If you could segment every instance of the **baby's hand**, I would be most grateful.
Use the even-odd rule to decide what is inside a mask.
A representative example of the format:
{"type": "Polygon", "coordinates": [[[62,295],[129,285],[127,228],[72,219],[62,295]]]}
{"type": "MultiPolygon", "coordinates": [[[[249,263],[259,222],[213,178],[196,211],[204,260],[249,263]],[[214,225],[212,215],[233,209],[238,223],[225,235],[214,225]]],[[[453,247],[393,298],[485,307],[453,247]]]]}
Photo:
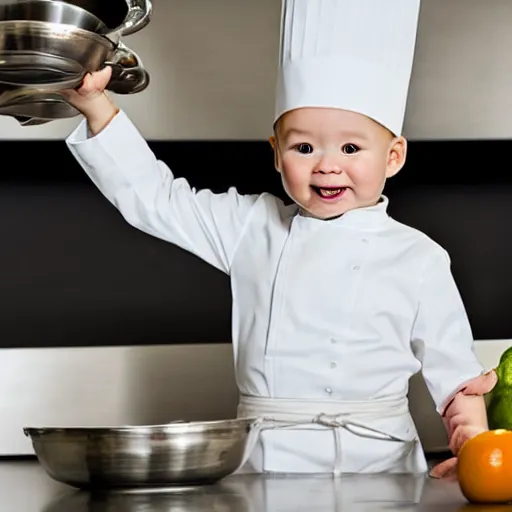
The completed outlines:
{"type": "Polygon", "coordinates": [[[432,478],[441,479],[445,479],[451,481],[457,480],[457,457],[452,457],[434,466],[429,473],[432,478]]]}
{"type": "Polygon", "coordinates": [[[79,88],[61,91],[62,96],[73,106],[86,117],[90,130],[94,134],[99,133],[112,119],[117,114],[118,108],[111,101],[104,92],[112,76],[112,67],[107,67],[102,70],[97,72],[87,74],[79,88]]]}
{"type": "Polygon", "coordinates": [[[71,89],[60,92],[66,99],[66,100],[81,112],[86,113],[91,103],[102,96],[110,80],[112,73],[112,67],[107,67],[102,70],[94,73],[88,73],[84,78],[80,87],[76,89],[71,89]]]}
{"type": "Polygon", "coordinates": [[[443,419],[449,438],[449,448],[455,456],[437,465],[431,470],[430,475],[435,478],[456,478],[457,464],[457,456],[465,442],[488,429],[485,400],[484,395],[492,390],[497,382],[496,372],[492,370],[468,382],[454,397],[444,412],[443,419]]]}
{"type": "Polygon", "coordinates": [[[487,430],[487,429],[482,427],[469,424],[461,424],[456,427],[450,439],[449,445],[450,449],[454,454],[458,454],[464,443],[468,440],[487,430]]]}
{"type": "MultiPolygon", "coordinates": [[[[450,449],[454,454],[458,454],[464,443],[468,440],[485,431],[486,429],[481,427],[477,427],[469,424],[463,424],[456,427],[450,440],[450,449]]],[[[457,480],[457,457],[453,457],[434,466],[430,472],[430,476],[434,478],[439,478],[451,480],[457,480]]]]}

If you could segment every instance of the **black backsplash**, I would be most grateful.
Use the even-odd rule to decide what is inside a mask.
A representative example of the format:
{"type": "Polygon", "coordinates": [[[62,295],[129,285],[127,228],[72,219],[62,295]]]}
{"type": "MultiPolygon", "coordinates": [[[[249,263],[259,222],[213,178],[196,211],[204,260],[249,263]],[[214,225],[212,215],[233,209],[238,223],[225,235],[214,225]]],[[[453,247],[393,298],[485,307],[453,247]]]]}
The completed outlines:
{"type": "MultiPolygon", "coordinates": [[[[61,141],[0,141],[0,149],[4,163],[0,171],[0,234],[2,242],[0,257],[0,347],[36,347],[228,342],[230,338],[231,298],[228,278],[195,257],[167,243],[144,234],[129,226],[91,183],[61,141]]],[[[408,162],[400,174],[388,182],[386,192],[390,199],[390,212],[396,219],[422,230],[446,248],[452,257],[453,271],[465,302],[476,339],[512,338],[512,319],[507,306],[512,303],[512,274],[510,267],[512,221],[512,179],[508,159],[512,144],[508,141],[469,141],[437,142],[410,142],[408,162]],[[491,159],[500,165],[490,165],[491,159]]],[[[196,188],[210,188],[219,192],[235,185],[242,194],[269,191],[284,198],[278,174],[273,169],[272,151],[266,142],[179,142],[159,141],[150,143],[159,158],[167,162],[177,176],[185,176],[196,188]]]]}
{"type": "Polygon", "coordinates": [[[66,0],[66,2],[76,5],[90,12],[100,19],[107,27],[114,28],[120,25],[125,18],[128,10],[126,0],[66,0]]]}

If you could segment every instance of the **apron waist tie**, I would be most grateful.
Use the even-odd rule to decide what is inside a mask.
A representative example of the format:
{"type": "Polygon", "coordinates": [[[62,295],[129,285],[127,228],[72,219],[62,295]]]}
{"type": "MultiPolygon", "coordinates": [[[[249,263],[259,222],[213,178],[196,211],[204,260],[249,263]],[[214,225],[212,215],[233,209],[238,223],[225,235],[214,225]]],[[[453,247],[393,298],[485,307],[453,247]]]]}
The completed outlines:
{"type": "Polygon", "coordinates": [[[260,397],[241,394],[238,407],[238,417],[259,418],[262,423],[261,430],[282,429],[310,429],[327,428],[333,431],[335,446],[335,461],[334,474],[340,474],[342,453],[341,444],[341,429],[345,429],[355,435],[386,441],[403,443],[409,446],[404,456],[408,455],[419,439],[405,439],[371,427],[364,421],[371,418],[398,417],[409,413],[407,396],[403,395],[395,395],[381,399],[361,401],[327,401],[288,399],[260,397]]]}

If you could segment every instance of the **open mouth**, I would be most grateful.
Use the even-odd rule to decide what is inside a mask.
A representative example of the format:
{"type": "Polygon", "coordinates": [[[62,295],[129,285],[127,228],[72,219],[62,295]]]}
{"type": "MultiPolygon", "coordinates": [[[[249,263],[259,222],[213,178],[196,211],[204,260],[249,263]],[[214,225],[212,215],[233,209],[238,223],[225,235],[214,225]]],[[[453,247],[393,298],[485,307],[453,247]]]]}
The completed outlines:
{"type": "Polygon", "coordinates": [[[343,195],[347,188],[345,187],[322,187],[312,186],[312,188],[318,196],[325,200],[332,200],[340,198],[343,195]]]}

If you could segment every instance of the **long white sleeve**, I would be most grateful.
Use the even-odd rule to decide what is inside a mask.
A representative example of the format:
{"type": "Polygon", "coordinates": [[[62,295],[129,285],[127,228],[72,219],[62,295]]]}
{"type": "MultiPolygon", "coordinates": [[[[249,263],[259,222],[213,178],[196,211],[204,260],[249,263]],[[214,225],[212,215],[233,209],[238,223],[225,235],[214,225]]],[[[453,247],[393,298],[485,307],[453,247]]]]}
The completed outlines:
{"type": "Polygon", "coordinates": [[[445,404],[464,383],[482,374],[483,370],[475,354],[471,327],[463,303],[450,269],[450,260],[446,251],[438,251],[430,260],[423,274],[423,278],[420,284],[420,305],[412,335],[412,345],[417,357],[421,361],[423,377],[440,413],[443,409],[445,404]]]}
{"type": "Polygon", "coordinates": [[[142,231],[172,243],[194,254],[224,272],[229,273],[232,259],[253,207],[261,196],[238,194],[233,187],[227,193],[215,194],[208,190],[195,191],[184,178],[176,178],[166,164],[158,160],[138,130],[124,113],[120,112],[102,132],[88,139],[86,121],[82,122],[66,141],[69,149],[91,179],[108,200],[119,210],[128,223],[142,231]]]}

